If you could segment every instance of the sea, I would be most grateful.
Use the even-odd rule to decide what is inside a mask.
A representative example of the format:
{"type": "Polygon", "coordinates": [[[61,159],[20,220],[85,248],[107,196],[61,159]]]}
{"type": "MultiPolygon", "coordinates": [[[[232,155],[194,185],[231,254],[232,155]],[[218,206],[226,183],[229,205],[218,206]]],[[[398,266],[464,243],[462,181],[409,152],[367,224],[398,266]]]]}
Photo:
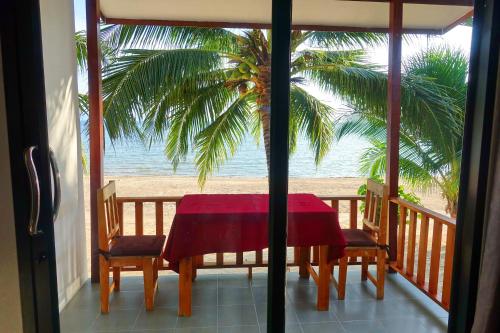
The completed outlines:
{"type": "MultiPolygon", "coordinates": [[[[175,173],[171,163],[167,158],[164,152],[164,143],[158,142],[151,145],[146,144],[139,140],[135,139],[124,140],[111,143],[106,137],[104,164],[104,174],[111,176],[168,176],[172,175],[185,176],[198,176],[195,161],[195,152],[190,150],[184,161],[180,163],[175,173]]],[[[369,143],[365,139],[355,136],[350,136],[332,144],[331,150],[324,158],[319,165],[315,164],[313,151],[304,137],[299,137],[296,151],[289,159],[289,176],[296,178],[315,178],[356,177],[361,176],[359,169],[359,161],[363,151],[369,147],[369,143]]],[[[234,156],[230,157],[212,176],[242,177],[267,177],[267,171],[264,147],[262,140],[258,145],[250,134],[242,143],[234,156]]],[[[88,156],[88,143],[87,134],[82,131],[82,139],[84,151],[88,156]]]]}

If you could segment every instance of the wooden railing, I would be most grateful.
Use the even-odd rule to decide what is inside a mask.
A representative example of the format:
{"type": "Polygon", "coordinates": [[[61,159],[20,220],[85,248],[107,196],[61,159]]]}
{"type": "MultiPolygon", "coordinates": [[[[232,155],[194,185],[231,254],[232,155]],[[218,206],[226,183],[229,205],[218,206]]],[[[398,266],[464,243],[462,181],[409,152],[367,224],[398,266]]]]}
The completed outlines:
{"type": "MultiPolygon", "coordinates": [[[[455,232],[455,220],[399,198],[389,200],[400,207],[400,217],[398,230],[397,261],[390,266],[411,282],[429,297],[447,310],[449,306],[455,232]],[[432,229],[432,236],[429,252],[429,233],[432,229]],[[447,233],[443,239],[443,231],[447,233]],[[441,253],[444,246],[444,255],[441,253]]],[[[155,235],[169,234],[169,227],[165,229],[164,212],[164,207],[169,204],[176,207],[181,200],[182,196],[171,196],[167,197],[121,197],[117,198],[121,230],[126,233],[140,235],[144,234],[144,223],[154,223],[155,235]],[[131,232],[124,227],[124,207],[129,205],[134,209],[134,230],[131,232]],[[154,221],[144,221],[144,208],[145,204],[154,204],[154,221]]],[[[259,251],[231,253],[218,253],[210,255],[199,256],[196,260],[197,268],[246,268],[261,267],[267,266],[267,260],[265,251],[259,251]]],[[[318,197],[340,211],[340,222],[343,227],[355,229],[362,225],[359,212],[359,201],[363,201],[365,197],[357,195],[337,196],[328,196],[320,195],[318,197]],[[349,218],[344,218],[347,213],[349,218]]],[[[297,248],[293,249],[293,254],[287,264],[291,266],[297,266],[306,256],[314,264],[318,264],[319,252],[319,247],[312,247],[309,251],[297,248]]],[[[356,258],[350,258],[349,264],[359,264],[356,258]]],[[[160,269],[168,269],[163,262],[160,269]]]]}
{"type": "MultiPolygon", "coordinates": [[[[165,229],[164,212],[164,207],[169,204],[177,206],[182,197],[180,196],[171,196],[167,197],[117,197],[118,210],[120,221],[120,229],[125,234],[144,235],[144,207],[148,204],[154,204],[154,224],[155,235],[168,234],[169,228],[165,229]],[[124,207],[129,206],[134,210],[134,231],[128,230],[124,222],[124,207]]],[[[207,268],[242,268],[263,267],[267,266],[267,257],[265,251],[260,250],[258,251],[231,253],[218,253],[211,255],[199,256],[196,260],[197,267],[202,269],[207,268]]],[[[364,196],[354,195],[339,196],[317,196],[341,212],[345,211],[345,205],[348,209],[348,227],[353,228],[357,228],[358,224],[358,212],[359,208],[358,201],[364,200],[364,196]]],[[[293,250],[293,258],[287,262],[289,266],[298,266],[301,259],[300,249],[297,248],[293,250]]],[[[312,247],[308,257],[311,257],[312,264],[317,264],[319,256],[319,247],[312,247]]],[[[160,269],[169,269],[162,262],[160,269]]],[[[354,264],[357,258],[350,258],[354,264]]],[[[303,250],[301,256],[307,256],[303,250]]],[[[346,221],[341,221],[345,225],[347,225],[346,221]]],[[[146,223],[152,223],[153,221],[146,221],[146,223]]]]}
{"type": "MultiPolygon", "coordinates": [[[[118,212],[121,234],[130,234],[130,231],[125,227],[124,210],[124,205],[132,205],[134,212],[134,228],[133,235],[144,235],[144,208],[145,204],[154,204],[155,216],[154,222],[155,226],[154,230],[156,235],[169,234],[165,232],[164,223],[164,204],[173,204],[177,206],[182,198],[181,196],[170,196],[166,197],[117,197],[118,212]]],[[[169,268],[165,266],[164,261],[160,261],[159,269],[164,270],[169,268]]],[[[140,270],[139,268],[126,268],[125,270],[129,270],[133,271],[140,270]]]]}
{"type": "Polygon", "coordinates": [[[451,281],[456,224],[454,219],[448,217],[425,208],[414,204],[400,198],[391,198],[391,202],[399,206],[399,218],[397,252],[397,261],[390,266],[403,276],[445,309],[449,308],[451,281]],[[432,229],[432,234],[429,250],[429,233],[432,229]],[[447,232],[443,242],[443,231],[447,232]]]}

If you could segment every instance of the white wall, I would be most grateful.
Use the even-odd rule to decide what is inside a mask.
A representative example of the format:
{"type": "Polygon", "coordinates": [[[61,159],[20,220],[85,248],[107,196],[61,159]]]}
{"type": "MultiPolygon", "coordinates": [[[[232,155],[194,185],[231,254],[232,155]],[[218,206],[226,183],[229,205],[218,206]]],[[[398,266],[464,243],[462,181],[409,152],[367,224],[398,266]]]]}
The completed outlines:
{"type": "Polygon", "coordinates": [[[19,279],[16,242],[11,178],[8,141],[5,102],[3,79],[2,60],[0,51],[0,179],[2,180],[0,188],[0,228],[1,241],[0,242],[0,252],[1,256],[0,265],[0,330],[3,332],[22,332],[22,323],[19,279]]]}
{"type": "Polygon", "coordinates": [[[60,169],[62,198],[60,210],[55,226],[56,254],[59,303],[61,310],[74,295],[85,281],[87,277],[84,206],[83,193],[83,176],[81,160],[81,145],[79,115],[77,97],[77,80],[74,35],[74,24],[73,1],[69,0],[41,0],[40,4],[41,10],[42,35],[46,94],[49,134],[49,143],[55,154],[60,169]]]}

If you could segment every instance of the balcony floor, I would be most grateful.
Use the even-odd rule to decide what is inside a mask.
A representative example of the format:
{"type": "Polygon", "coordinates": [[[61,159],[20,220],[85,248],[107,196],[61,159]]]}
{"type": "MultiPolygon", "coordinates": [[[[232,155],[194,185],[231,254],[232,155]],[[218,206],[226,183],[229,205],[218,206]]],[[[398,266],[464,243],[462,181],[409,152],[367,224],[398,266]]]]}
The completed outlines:
{"type": "MultiPolygon", "coordinates": [[[[87,283],[70,302],[61,313],[61,327],[63,333],[90,332],[123,332],[210,333],[214,332],[261,333],[266,332],[266,321],[267,273],[254,273],[253,280],[248,280],[245,273],[209,274],[210,271],[202,270],[193,286],[193,313],[191,318],[177,318],[177,275],[160,275],[154,311],[146,312],[143,305],[143,285],[141,276],[122,276],[121,291],[110,296],[110,314],[101,316],[99,308],[99,285],[87,283]]],[[[350,333],[389,332],[422,333],[447,332],[447,313],[402,277],[395,274],[388,275],[386,280],[385,299],[381,301],[375,300],[375,290],[371,282],[361,282],[359,267],[349,267],[346,301],[337,301],[336,290],[331,291],[330,311],[319,312],[315,310],[316,288],[312,280],[299,279],[297,272],[289,272],[287,278],[287,333],[329,332],[350,333]]]]}

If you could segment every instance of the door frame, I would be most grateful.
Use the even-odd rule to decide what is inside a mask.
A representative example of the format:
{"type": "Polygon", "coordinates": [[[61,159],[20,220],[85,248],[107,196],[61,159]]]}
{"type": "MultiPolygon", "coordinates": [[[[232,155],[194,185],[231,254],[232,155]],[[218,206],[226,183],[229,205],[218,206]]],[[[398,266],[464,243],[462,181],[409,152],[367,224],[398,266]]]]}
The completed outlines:
{"type": "MultiPolygon", "coordinates": [[[[59,324],[55,255],[51,196],[45,195],[41,197],[40,224],[43,234],[33,239],[26,233],[29,208],[29,185],[21,152],[28,146],[37,145],[40,151],[36,157],[42,193],[51,193],[48,153],[48,143],[39,4],[37,0],[2,1],[2,15],[0,26],[9,140],[15,218],[24,330],[28,332],[59,332],[59,324]],[[46,260],[34,261],[42,253],[48,256],[46,260]],[[41,288],[43,282],[50,288],[41,288]]],[[[449,332],[467,332],[471,327],[475,308],[478,277],[482,244],[482,234],[488,178],[484,176],[489,169],[491,153],[490,146],[496,134],[491,131],[494,108],[494,95],[498,85],[498,41],[500,24],[500,5],[493,0],[477,0],[476,5],[465,134],[455,253],[449,332]]],[[[270,199],[274,206],[270,223],[272,230],[270,241],[276,263],[284,263],[283,249],[286,244],[286,204],[288,152],[288,130],[285,126],[274,130],[274,160],[271,164],[270,177],[270,199]]],[[[269,281],[270,304],[283,304],[281,311],[273,312],[269,322],[276,332],[284,330],[284,265],[277,264],[271,269],[269,281]]],[[[272,2],[283,11],[279,14],[273,10],[276,37],[275,42],[281,41],[284,47],[277,56],[284,59],[284,53],[290,49],[286,45],[290,28],[285,22],[290,20],[291,0],[276,0],[272,2]]],[[[276,63],[274,82],[284,82],[289,63],[276,63]]],[[[272,104],[276,105],[290,92],[285,83],[283,89],[274,90],[272,104]]],[[[282,117],[288,117],[289,109],[288,104],[274,109],[282,117]]]]}
{"type": "Polygon", "coordinates": [[[11,175],[18,262],[23,328],[24,332],[59,332],[59,316],[54,237],[51,176],[49,162],[49,152],[43,64],[40,13],[39,0],[19,0],[15,1],[3,1],[0,6],[0,36],[2,43],[2,54],[5,96],[11,175]],[[28,224],[31,207],[30,185],[24,159],[24,150],[31,146],[35,146],[34,159],[38,174],[40,191],[39,234],[31,237],[28,232],[28,224]]]}
{"type": "Polygon", "coordinates": [[[500,87],[499,61],[500,49],[498,42],[500,38],[500,2],[493,0],[476,0],[475,5],[468,88],[463,145],[460,187],[456,228],[455,254],[454,258],[448,332],[459,333],[470,332],[474,319],[483,244],[483,228],[486,223],[488,206],[487,194],[493,178],[491,174],[494,153],[492,149],[493,142],[498,139],[499,132],[493,132],[495,112],[499,113],[498,108],[499,102],[497,92],[500,87]]]}
{"type": "Polygon", "coordinates": [[[285,332],[285,315],[286,259],[287,253],[288,187],[289,141],[290,87],[290,79],[292,8],[292,0],[272,0],[272,25],[271,76],[271,116],[270,139],[269,202],[269,221],[268,225],[269,249],[267,320],[267,332],[272,333],[285,332]]]}

